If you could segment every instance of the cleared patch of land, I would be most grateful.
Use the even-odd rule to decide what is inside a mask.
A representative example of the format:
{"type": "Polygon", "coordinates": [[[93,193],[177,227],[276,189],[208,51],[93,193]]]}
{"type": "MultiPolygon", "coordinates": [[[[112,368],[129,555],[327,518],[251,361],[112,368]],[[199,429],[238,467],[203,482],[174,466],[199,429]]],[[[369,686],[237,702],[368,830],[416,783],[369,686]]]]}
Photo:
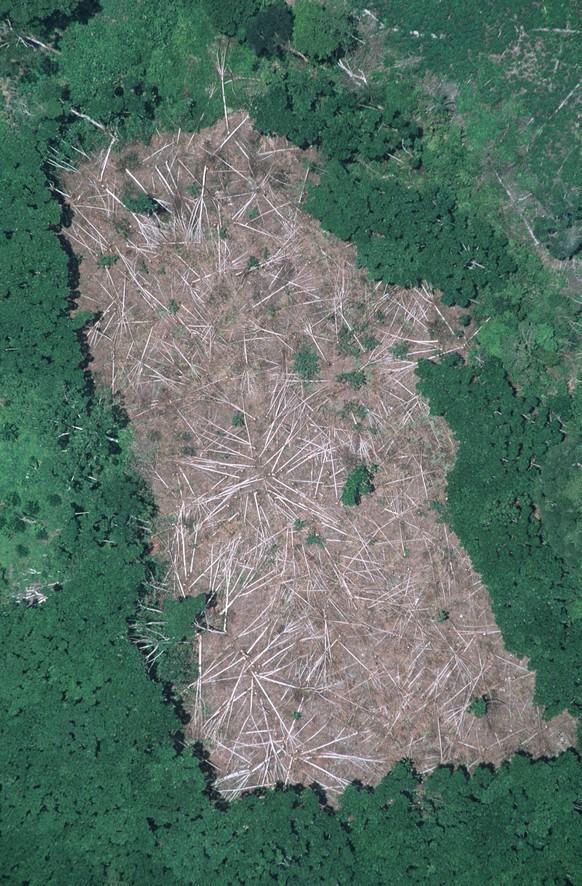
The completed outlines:
{"type": "Polygon", "coordinates": [[[196,638],[198,669],[185,696],[191,739],[205,741],[218,774],[218,787],[230,797],[241,790],[283,782],[319,782],[332,797],[353,779],[376,783],[395,761],[409,756],[423,773],[442,763],[500,762],[520,747],[536,755],[555,753],[574,742],[575,722],[565,714],[545,724],[532,702],[535,675],[505,650],[484,588],[442,517],[446,472],[454,458],[454,446],[445,423],[432,417],[415,388],[416,358],[467,346],[455,311],[443,309],[428,288],[406,291],[370,282],[356,267],[354,249],[327,235],[300,209],[313,157],[281,140],[258,136],[246,117],[236,116],[202,133],[157,136],[150,144],[90,158],[64,185],[75,216],[68,236],[83,257],[81,307],[101,314],[90,335],[94,374],[121,396],[133,422],[137,463],[153,488],[160,511],[151,544],[171,565],[163,594],[209,595],[208,630],[196,638]],[[345,482],[359,465],[372,470],[374,490],[353,507],[340,503],[345,482]],[[485,695],[489,701],[483,718],[467,710],[472,699],[485,695]],[[157,201],[151,214],[127,209],[150,199],[157,201]]]}

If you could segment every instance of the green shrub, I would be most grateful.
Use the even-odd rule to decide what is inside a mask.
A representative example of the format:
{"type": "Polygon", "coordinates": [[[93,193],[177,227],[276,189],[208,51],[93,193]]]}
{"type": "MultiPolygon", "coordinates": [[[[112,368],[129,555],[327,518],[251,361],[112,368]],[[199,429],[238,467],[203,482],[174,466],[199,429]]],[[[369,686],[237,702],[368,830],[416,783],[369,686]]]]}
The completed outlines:
{"type": "Polygon", "coordinates": [[[319,375],[319,358],[315,347],[309,344],[304,344],[295,354],[293,366],[294,371],[298,373],[303,380],[311,380],[315,378],[319,375]]]}
{"type": "Polygon", "coordinates": [[[406,342],[401,342],[389,349],[391,355],[397,359],[406,359],[408,355],[409,351],[409,344],[406,342]]]}
{"type": "Polygon", "coordinates": [[[109,254],[99,253],[97,257],[97,264],[99,268],[108,268],[114,265],[118,260],[120,256],[109,254]]]}
{"type": "Polygon", "coordinates": [[[159,207],[155,199],[148,194],[141,192],[138,193],[126,190],[123,195],[122,201],[125,207],[131,212],[136,213],[154,214],[159,207]]]}
{"type": "Polygon", "coordinates": [[[473,698],[468,708],[468,711],[473,714],[476,718],[481,719],[487,714],[489,704],[489,700],[488,696],[484,695],[482,696],[473,698]]]}
{"type": "Polygon", "coordinates": [[[378,468],[374,463],[373,465],[359,465],[351,471],[342,490],[341,503],[347,506],[355,506],[360,504],[362,495],[372,493],[374,490],[373,480],[378,468]]]}

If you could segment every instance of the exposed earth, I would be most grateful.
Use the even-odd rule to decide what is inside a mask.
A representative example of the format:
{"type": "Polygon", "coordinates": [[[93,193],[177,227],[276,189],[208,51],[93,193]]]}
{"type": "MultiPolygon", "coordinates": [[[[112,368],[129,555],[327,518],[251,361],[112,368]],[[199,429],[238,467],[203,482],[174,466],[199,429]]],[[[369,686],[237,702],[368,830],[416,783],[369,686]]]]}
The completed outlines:
{"type": "Polygon", "coordinates": [[[421,773],[441,764],[498,763],[520,748],[536,756],[554,754],[575,743],[575,720],[564,714],[546,723],[532,702],[535,675],[505,649],[484,586],[444,521],[446,473],[454,459],[454,444],[444,421],[433,417],[415,388],[415,360],[468,345],[455,309],[444,308],[428,287],[408,291],[370,281],[356,266],[355,250],[326,233],[300,208],[317,158],[280,139],[259,136],[239,114],[199,134],[157,135],[150,144],[90,158],[66,178],[65,191],[75,215],[68,236],[83,259],[80,307],[101,315],[89,336],[95,377],[121,398],[132,420],[136,462],[152,488],[160,511],[151,545],[171,565],[163,594],[209,596],[208,631],[194,639],[199,668],[183,698],[190,713],[189,739],[204,741],[217,772],[217,787],[230,797],[241,790],[283,782],[320,783],[332,798],[354,778],[375,785],[395,761],[410,756],[421,773]],[[369,468],[374,488],[353,506],[340,503],[346,480],[358,466],[369,468]],[[486,696],[485,716],[476,716],[471,701],[486,696]]]}

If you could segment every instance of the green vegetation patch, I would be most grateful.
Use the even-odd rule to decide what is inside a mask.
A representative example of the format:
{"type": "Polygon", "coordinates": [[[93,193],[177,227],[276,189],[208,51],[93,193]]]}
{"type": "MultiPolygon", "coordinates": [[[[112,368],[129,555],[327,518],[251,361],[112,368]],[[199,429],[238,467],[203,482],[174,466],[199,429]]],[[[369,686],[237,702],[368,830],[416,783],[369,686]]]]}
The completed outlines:
{"type": "Polygon", "coordinates": [[[367,382],[366,373],[362,370],[355,370],[339,374],[335,377],[338,382],[347,384],[352,390],[360,390],[367,382]]]}
{"type": "Polygon", "coordinates": [[[320,361],[318,353],[315,347],[309,343],[304,343],[296,352],[294,356],[293,367],[294,371],[305,381],[309,381],[318,377],[320,372],[320,361]]]}
{"type": "Polygon", "coordinates": [[[343,488],[340,501],[343,505],[350,506],[356,506],[360,504],[363,495],[371,494],[375,489],[373,481],[378,469],[378,465],[365,465],[361,464],[353,468],[348,477],[343,488]]]}
{"type": "Polygon", "coordinates": [[[478,719],[481,719],[485,717],[487,713],[490,701],[487,695],[483,695],[478,697],[474,697],[468,707],[468,711],[478,719]]]}
{"type": "Polygon", "coordinates": [[[126,190],[123,196],[123,202],[127,209],[134,213],[142,213],[150,215],[154,214],[159,208],[157,201],[151,196],[141,191],[136,191],[126,190]]]}

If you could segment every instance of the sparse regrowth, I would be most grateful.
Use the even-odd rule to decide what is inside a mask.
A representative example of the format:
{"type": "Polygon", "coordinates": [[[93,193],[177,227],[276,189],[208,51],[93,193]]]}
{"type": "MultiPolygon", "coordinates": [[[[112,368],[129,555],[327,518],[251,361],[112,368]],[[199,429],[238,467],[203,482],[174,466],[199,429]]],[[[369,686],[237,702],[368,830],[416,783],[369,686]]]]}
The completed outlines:
{"type": "Polygon", "coordinates": [[[347,372],[336,374],[336,381],[347,384],[352,390],[358,390],[366,384],[366,376],[364,370],[354,370],[347,372]]]}
{"type": "Polygon", "coordinates": [[[103,253],[99,253],[97,257],[97,261],[98,267],[103,268],[108,268],[112,266],[117,261],[119,257],[116,255],[108,255],[103,253]]]}
{"type": "Polygon", "coordinates": [[[408,357],[409,350],[409,346],[407,342],[401,342],[391,348],[390,352],[395,359],[400,359],[402,360],[408,357]]]}

